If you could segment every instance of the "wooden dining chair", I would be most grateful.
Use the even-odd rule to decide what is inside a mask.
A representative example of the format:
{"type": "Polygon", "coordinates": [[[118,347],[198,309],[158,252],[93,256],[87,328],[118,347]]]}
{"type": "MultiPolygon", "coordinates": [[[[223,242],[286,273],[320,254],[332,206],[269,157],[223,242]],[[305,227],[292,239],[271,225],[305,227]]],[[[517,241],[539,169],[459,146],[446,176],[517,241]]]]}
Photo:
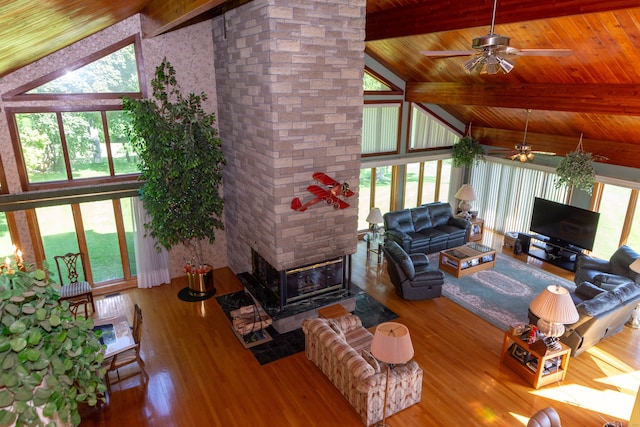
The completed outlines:
{"type": "Polygon", "coordinates": [[[109,374],[115,370],[118,380],[116,381],[120,381],[119,369],[132,363],[138,363],[145,380],[149,378],[144,368],[145,364],[140,355],[140,348],[142,328],[142,312],[139,306],[135,303],[132,332],[135,345],[134,346],[114,355],[110,359],[105,361],[107,368],[105,379],[108,391],[110,391],[111,383],[109,374]]]}
{"type": "Polygon", "coordinates": [[[80,306],[84,306],[84,313],[85,317],[89,318],[88,305],[91,305],[92,310],[95,314],[95,308],[92,290],[92,285],[86,279],[86,266],[83,252],[76,252],[54,257],[57,267],[60,283],[60,301],[66,300],[69,302],[71,311],[75,317],[80,306]]]}

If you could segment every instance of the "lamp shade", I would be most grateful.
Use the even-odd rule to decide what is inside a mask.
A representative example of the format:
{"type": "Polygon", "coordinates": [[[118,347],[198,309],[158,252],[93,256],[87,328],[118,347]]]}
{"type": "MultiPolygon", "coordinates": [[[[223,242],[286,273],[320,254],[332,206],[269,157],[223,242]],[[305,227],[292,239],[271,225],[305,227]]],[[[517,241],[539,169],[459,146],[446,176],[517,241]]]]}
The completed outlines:
{"type": "Polygon", "coordinates": [[[366,219],[366,222],[370,224],[379,224],[383,222],[383,218],[380,209],[376,207],[372,207],[366,219]]]}
{"type": "Polygon", "coordinates": [[[471,185],[467,184],[463,184],[460,188],[456,193],[454,197],[457,199],[467,201],[476,200],[476,195],[471,185]]]}
{"type": "Polygon", "coordinates": [[[630,269],[636,273],[640,273],[640,258],[638,258],[632,262],[629,267],[630,269]]]}
{"type": "Polygon", "coordinates": [[[571,298],[567,289],[557,285],[550,285],[532,301],[529,308],[533,314],[549,323],[571,324],[579,321],[579,315],[571,298]]]}
{"type": "Polygon", "coordinates": [[[387,322],[378,325],[375,331],[371,345],[371,354],[380,361],[390,364],[401,364],[409,361],[414,357],[414,352],[408,328],[403,324],[392,322],[387,322]]]}

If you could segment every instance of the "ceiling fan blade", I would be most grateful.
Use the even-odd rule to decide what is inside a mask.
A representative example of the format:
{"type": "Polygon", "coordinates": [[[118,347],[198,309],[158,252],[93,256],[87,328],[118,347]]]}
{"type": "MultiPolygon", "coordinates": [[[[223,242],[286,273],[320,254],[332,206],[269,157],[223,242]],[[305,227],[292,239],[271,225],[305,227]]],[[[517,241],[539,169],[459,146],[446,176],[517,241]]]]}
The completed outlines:
{"type": "Polygon", "coordinates": [[[530,151],[533,153],[543,155],[554,156],[557,154],[554,152],[536,151],[530,151]]]}
{"type": "Polygon", "coordinates": [[[478,51],[468,50],[452,50],[450,51],[422,51],[420,52],[422,55],[434,57],[443,57],[462,56],[466,56],[478,54],[478,51]]]}
{"type": "Polygon", "coordinates": [[[516,52],[514,53],[507,51],[507,53],[513,54],[521,56],[555,56],[553,57],[569,56],[573,54],[573,50],[569,49],[516,49],[516,52]]]}

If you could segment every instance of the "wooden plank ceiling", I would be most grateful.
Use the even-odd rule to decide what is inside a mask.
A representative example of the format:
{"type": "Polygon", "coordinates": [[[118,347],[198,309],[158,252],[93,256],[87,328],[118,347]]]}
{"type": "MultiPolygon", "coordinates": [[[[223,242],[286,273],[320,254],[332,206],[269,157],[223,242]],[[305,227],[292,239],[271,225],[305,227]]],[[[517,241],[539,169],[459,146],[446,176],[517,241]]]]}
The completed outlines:
{"type": "MultiPolygon", "coordinates": [[[[438,104],[465,123],[472,123],[473,134],[486,144],[509,148],[522,141],[527,108],[531,110],[527,140],[535,150],[556,152],[559,156],[574,149],[582,132],[586,150],[608,157],[610,163],[640,168],[640,49],[640,3],[636,0],[498,0],[495,33],[511,37],[511,46],[519,48],[569,48],[575,53],[566,57],[517,57],[515,68],[508,74],[467,74],[461,65],[467,57],[430,58],[420,54],[420,50],[469,50],[472,39],[489,33],[493,0],[367,0],[366,51],[408,82],[406,100],[438,104]]],[[[97,0],[90,2],[79,0],[0,0],[0,77],[119,21],[140,12],[146,38],[219,14],[225,9],[251,0],[97,0]]]]}
{"type": "Polygon", "coordinates": [[[515,69],[508,74],[467,73],[461,64],[470,57],[429,57],[419,54],[423,50],[470,50],[472,38],[489,34],[493,7],[493,0],[426,1],[414,0],[367,0],[366,51],[408,82],[406,100],[438,104],[465,123],[472,123],[472,133],[484,143],[511,149],[523,140],[527,109],[531,109],[527,139],[534,150],[549,151],[562,155],[575,148],[583,132],[585,150],[609,157],[609,163],[640,168],[640,66],[640,3],[635,0],[555,0],[498,0],[494,33],[512,38],[510,45],[518,48],[573,49],[573,55],[564,57],[515,57],[515,69]]]}

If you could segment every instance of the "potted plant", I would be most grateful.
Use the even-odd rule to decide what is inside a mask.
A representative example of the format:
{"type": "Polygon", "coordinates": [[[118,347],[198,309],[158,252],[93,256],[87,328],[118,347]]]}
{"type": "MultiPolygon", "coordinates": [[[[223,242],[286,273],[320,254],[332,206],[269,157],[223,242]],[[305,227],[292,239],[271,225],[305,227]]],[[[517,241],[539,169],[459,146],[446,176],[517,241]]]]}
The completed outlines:
{"type": "Polygon", "coordinates": [[[190,289],[198,293],[213,291],[212,267],[203,257],[202,243],[206,239],[213,245],[216,231],[224,228],[222,219],[223,203],[219,190],[222,180],[222,169],[225,159],[215,123],[216,114],[205,112],[201,103],[207,99],[206,93],[183,95],[176,80],[174,67],[165,58],[155,71],[155,76],[152,81],[153,97],[148,99],[123,98],[123,109],[128,112],[131,119],[129,134],[140,160],[141,199],[150,219],[145,225],[147,232],[156,239],[158,252],[162,246],[169,250],[175,245],[183,243],[191,257],[186,260],[184,269],[190,280],[190,289]],[[209,279],[201,279],[203,274],[208,274],[209,279]]]}
{"type": "Polygon", "coordinates": [[[468,134],[461,138],[458,142],[453,145],[453,153],[452,158],[454,167],[463,167],[461,166],[469,167],[479,161],[484,161],[484,151],[478,139],[472,137],[469,132],[468,134]]]}
{"type": "Polygon", "coordinates": [[[46,270],[36,269],[28,265],[23,265],[20,259],[11,264],[8,259],[0,267],[0,314],[3,327],[0,337],[0,425],[34,426],[57,425],[80,425],[78,403],[85,402],[92,406],[103,400],[106,387],[103,381],[106,369],[102,367],[105,346],[101,345],[93,328],[93,321],[80,316],[76,319],[71,312],[67,301],[58,302],[58,293],[46,270]]]}
{"type": "Polygon", "coordinates": [[[595,181],[595,169],[593,165],[593,161],[600,160],[606,160],[606,157],[583,151],[582,138],[581,134],[579,143],[575,150],[567,154],[559,163],[556,169],[557,178],[555,182],[556,189],[566,184],[570,189],[575,188],[583,190],[591,194],[595,181]]]}

